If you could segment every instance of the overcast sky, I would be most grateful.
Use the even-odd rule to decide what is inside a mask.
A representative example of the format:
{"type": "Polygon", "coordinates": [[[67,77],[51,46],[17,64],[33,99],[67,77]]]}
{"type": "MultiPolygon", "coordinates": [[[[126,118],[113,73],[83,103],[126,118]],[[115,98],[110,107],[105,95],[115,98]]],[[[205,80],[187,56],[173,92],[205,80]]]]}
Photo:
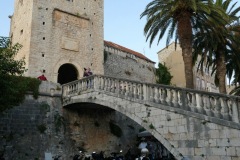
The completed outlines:
{"type": "MultiPolygon", "coordinates": [[[[158,63],[157,52],[166,46],[165,38],[160,42],[158,46],[155,41],[152,45],[150,49],[148,41],[147,43],[143,31],[143,29],[146,22],[145,18],[140,19],[140,15],[144,10],[146,6],[151,0],[104,0],[104,39],[112,42],[116,43],[125,47],[141,53],[153,61],[158,63]]],[[[14,0],[0,0],[0,36],[8,36],[9,34],[10,18],[9,20],[8,15],[12,15],[14,7],[14,0]]],[[[236,2],[239,0],[232,0],[236,2]]]]}

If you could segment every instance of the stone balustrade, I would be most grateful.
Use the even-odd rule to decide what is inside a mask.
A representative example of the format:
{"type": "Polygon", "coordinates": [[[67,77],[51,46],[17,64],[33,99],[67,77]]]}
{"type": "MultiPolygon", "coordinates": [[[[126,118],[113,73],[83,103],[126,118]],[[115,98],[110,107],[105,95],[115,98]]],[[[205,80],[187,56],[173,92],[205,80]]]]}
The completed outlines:
{"type": "Polygon", "coordinates": [[[160,104],[181,109],[188,111],[193,112],[220,119],[234,122],[239,124],[240,102],[240,97],[208,92],[189,89],[170,86],[165,85],[145,83],[124,79],[117,79],[117,78],[99,75],[95,75],[75,81],[71,82],[62,86],[62,93],[63,99],[66,98],[81,94],[81,92],[92,91],[101,91],[106,93],[110,93],[115,96],[134,101],[138,101],[142,103],[150,102],[151,103],[160,104]]]}

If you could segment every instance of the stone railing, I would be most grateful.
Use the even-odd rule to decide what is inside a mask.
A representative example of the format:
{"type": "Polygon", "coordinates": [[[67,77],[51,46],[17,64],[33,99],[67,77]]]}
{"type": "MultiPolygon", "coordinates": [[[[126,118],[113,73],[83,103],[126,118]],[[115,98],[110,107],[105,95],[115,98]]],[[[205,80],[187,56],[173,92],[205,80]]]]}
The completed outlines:
{"type": "Polygon", "coordinates": [[[97,91],[102,91],[110,93],[114,95],[128,100],[139,101],[144,103],[148,102],[157,104],[161,104],[197,113],[212,117],[219,118],[225,120],[234,122],[239,124],[240,101],[240,97],[208,92],[189,89],[156,84],[143,83],[124,79],[120,79],[99,75],[95,75],[85,78],[62,85],[62,94],[63,98],[71,97],[77,95],[81,94],[81,92],[90,91],[90,90],[97,91]]]}

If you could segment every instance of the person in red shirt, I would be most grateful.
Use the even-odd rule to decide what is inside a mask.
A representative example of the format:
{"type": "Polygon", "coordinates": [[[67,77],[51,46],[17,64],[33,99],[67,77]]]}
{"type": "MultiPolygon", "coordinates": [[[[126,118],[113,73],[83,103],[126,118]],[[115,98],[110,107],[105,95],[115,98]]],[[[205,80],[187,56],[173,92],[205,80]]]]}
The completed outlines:
{"type": "Polygon", "coordinates": [[[43,73],[42,75],[37,78],[42,81],[47,81],[47,79],[44,75],[43,73]]]}

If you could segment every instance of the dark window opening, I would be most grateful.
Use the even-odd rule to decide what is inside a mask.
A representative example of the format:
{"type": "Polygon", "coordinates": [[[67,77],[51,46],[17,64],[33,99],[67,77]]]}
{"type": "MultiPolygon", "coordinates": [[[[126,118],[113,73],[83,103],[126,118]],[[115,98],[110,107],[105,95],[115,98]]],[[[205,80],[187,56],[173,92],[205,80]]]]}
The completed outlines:
{"type": "Polygon", "coordinates": [[[23,33],[23,28],[20,32],[21,36],[23,33]]]}
{"type": "Polygon", "coordinates": [[[69,64],[64,64],[59,68],[58,73],[58,78],[57,82],[61,84],[64,84],[72,81],[77,80],[78,76],[78,72],[74,65],[67,63],[69,64]]]}
{"type": "Polygon", "coordinates": [[[45,9],[48,10],[48,8],[45,9]]]}
{"type": "Polygon", "coordinates": [[[43,57],[46,55],[42,54],[42,58],[43,57]]]}
{"type": "Polygon", "coordinates": [[[43,25],[45,25],[45,22],[43,22],[43,25]]]}
{"type": "Polygon", "coordinates": [[[43,70],[43,74],[44,73],[47,71],[43,70]]]}
{"type": "Polygon", "coordinates": [[[45,37],[43,37],[43,40],[45,40],[45,37]]]}

